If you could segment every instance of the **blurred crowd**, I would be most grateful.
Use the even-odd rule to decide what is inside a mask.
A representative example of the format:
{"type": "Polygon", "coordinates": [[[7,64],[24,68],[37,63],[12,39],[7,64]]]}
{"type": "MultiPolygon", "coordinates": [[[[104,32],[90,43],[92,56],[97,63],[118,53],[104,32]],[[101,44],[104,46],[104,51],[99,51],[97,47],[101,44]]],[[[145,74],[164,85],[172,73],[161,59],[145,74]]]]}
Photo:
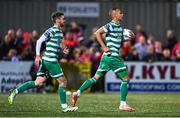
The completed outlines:
{"type": "Polygon", "coordinates": [[[178,40],[171,29],[167,30],[166,37],[167,38],[160,41],[157,37],[156,37],[152,35],[147,35],[143,28],[139,23],[137,26],[136,24],[136,32],[135,30],[136,35],[135,40],[128,41],[123,43],[123,45],[121,49],[121,56],[127,61],[142,61],[147,62],[164,61],[180,61],[180,42],[178,42],[178,40]]]}
{"type": "MultiPolygon", "coordinates": [[[[134,32],[136,35],[135,39],[130,40],[122,43],[120,51],[121,58],[122,56],[125,61],[137,61],[150,62],[148,63],[159,61],[180,61],[180,43],[176,37],[171,29],[167,30],[167,34],[162,35],[166,35],[166,39],[159,39],[153,35],[149,35],[144,31],[142,26],[138,24],[134,32]]],[[[79,24],[75,20],[68,25],[63,28],[64,35],[64,39],[65,43],[70,50],[70,53],[67,55],[63,54],[60,50],[59,59],[62,62],[74,63],[85,62],[92,62],[91,69],[91,75],[94,75],[96,70],[97,70],[102,53],[101,47],[100,47],[95,38],[94,33],[97,29],[97,27],[93,27],[88,38],[84,36],[84,31],[86,30],[84,25],[79,24]]],[[[21,61],[34,61],[35,57],[35,52],[36,42],[40,36],[37,30],[33,30],[32,32],[28,32],[24,31],[20,28],[15,31],[14,29],[9,29],[4,37],[0,37],[0,61],[10,61],[14,62],[21,61]]],[[[92,88],[91,87],[91,91],[103,90],[104,86],[104,78],[101,82],[100,80],[97,85],[92,88]]],[[[33,80],[36,78],[37,66],[33,64],[30,71],[33,80]]],[[[52,85],[52,80],[48,78],[47,85],[52,85]]],[[[43,43],[41,50],[42,54],[45,47],[45,43],[43,43]]],[[[41,92],[41,88],[36,91],[41,92]]],[[[46,91],[50,90],[48,87],[46,91]]]]}
{"type": "MultiPolygon", "coordinates": [[[[136,38],[132,40],[124,42],[123,43],[120,51],[120,55],[124,58],[125,61],[143,61],[147,62],[164,61],[180,61],[180,43],[176,37],[171,29],[167,30],[167,34],[162,35],[166,35],[166,39],[160,40],[156,37],[152,35],[147,35],[142,26],[138,24],[134,33],[136,34],[136,38]]],[[[96,67],[102,54],[101,49],[97,42],[95,38],[94,33],[97,29],[97,27],[92,28],[91,34],[89,38],[85,38],[84,34],[85,28],[84,26],[79,24],[75,21],[73,21],[64,28],[64,39],[66,44],[70,50],[70,53],[67,55],[60,53],[60,61],[65,62],[77,63],[78,62],[85,62],[89,61],[94,62],[96,67]]],[[[6,35],[0,39],[0,60],[12,61],[14,62],[22,60],[34,60],[35,56],[35,50],[36,42],[40,36],[37,30],[33,30],[32,32],[28,32],[24,31],[20,28],[15,31],[14,29],[9,29],[6,35]]],[[[42,52],[45,48],[45,44],[42,45],[42,52]]]]}

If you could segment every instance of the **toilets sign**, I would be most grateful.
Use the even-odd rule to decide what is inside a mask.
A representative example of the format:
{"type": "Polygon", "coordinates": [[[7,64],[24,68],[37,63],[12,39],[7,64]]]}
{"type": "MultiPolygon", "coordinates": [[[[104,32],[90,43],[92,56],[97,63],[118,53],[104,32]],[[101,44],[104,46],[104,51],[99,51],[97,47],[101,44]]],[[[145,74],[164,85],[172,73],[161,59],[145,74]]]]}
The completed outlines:
{"type": "Polygon", "coordinates": [[[57,5],[57,11],[60,11],[64,13],[66,17],[99,17],[99,3],[95,2],[58,2],[57,5]]]}

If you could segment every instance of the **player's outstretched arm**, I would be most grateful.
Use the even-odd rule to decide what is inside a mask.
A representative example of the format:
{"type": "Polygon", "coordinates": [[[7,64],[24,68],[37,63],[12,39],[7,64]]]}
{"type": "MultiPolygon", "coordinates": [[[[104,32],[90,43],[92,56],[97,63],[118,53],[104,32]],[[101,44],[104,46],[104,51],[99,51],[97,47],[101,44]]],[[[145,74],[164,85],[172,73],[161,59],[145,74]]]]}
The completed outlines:
{"type": "Polygon", "coordinates": [[[105,32],[103,28],[104,27],[102,27],[98,29],[95,33],[96,38],[98,42],[101,46],[104,52],[108,52],[110,50],[105,44],[103,40],[102,36],[105,32]]]}

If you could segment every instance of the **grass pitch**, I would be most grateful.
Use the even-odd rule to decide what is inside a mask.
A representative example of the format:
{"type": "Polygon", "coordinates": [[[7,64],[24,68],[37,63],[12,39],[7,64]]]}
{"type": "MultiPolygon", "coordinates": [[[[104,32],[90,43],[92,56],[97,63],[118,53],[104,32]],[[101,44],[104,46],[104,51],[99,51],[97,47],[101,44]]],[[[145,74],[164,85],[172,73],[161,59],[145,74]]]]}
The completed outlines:
{"type": "MultiPolygon", "coordinates": [[[[0,117],[12,117],[10,116],[17,117],[23,117],[27,116],[34,117],[180,117],[180,94],[138,94],[130,93],[128,96],[128,103],[136,109],[136,111],[131,113],[119,111],[118,109],[119,101],[119,95],[117,94],[84,94],[80,97],[78,102],[77,105],[79,108],[77,112],[63,113],[61,112],[59,103],[59,99],[57,94],[22,94],[18,95],[13,105],[9,105],[7,99],[8,95],[6,94],[0,94],[0,117]]],[[[68,100],[69,102],[70,98],[68,95],[68,100]]]]}

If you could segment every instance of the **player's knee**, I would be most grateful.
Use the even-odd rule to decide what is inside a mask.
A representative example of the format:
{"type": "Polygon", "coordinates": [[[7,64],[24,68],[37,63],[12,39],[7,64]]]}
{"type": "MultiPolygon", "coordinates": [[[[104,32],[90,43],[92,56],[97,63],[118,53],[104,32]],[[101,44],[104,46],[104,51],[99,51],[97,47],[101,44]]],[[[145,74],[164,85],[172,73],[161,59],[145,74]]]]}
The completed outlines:
{"type": "Polygon", "coordinates": [[[93,78],[96,78],[94,79],[98,80],[102,77],[101,76],[100,77],[97,73],[93,78]]]}
{"type": "Polygon", "coordinates": [[[35,85],[35,86],[40,87],[44,84],[45,79],[43,77],[39,77],[34,81],[35,85]]]}
{"type": "Polygon", "coordinates": [[[61,77],[62,78],[60,78],[57,80],[59,84],[59,86],[61,86],[66,87],[67,83],[67,80],[66,79],[61,77]]]}
{"type": "Polygon", "coordinates": [[[40,87],[43,85],[43,82],[37,81],[35,81],[35,86],[40,87]]]}
{"type": "Polygon", "coordinates": [[[126,75],[126,76],[122,78],[122,80],[129,81],[130,80],[128,75],[126,75]]]}
{"type": "Polygon", "coordinates": [[[63,82],[59,83],[59,86],[66,87],[67,85],[67,81],[61,81],[63,82]]]}

